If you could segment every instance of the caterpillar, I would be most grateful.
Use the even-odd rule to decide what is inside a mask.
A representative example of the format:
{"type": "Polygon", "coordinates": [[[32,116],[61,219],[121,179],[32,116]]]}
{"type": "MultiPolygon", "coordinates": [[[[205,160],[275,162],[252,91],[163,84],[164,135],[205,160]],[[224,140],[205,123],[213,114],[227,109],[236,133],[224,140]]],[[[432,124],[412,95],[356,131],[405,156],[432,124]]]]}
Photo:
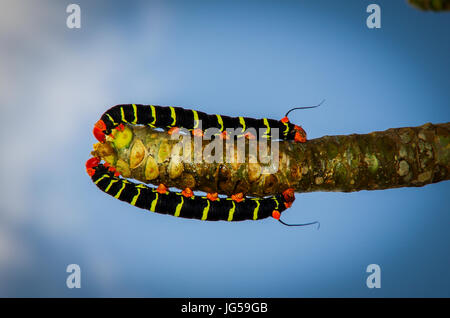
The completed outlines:
{"type": "Polygon", "coordinates": [[[212,221],[223,220],[229,221],[258,220],[266,218],[271,216],[279,221],[282,212],[291,206],[295,199],[293,189],[288,189],[281,194],[264,198],[245,198],[241,195],[235,195],[230,198],[219,198],[217,194],[209,194],[206,196],[195,196],[192,191],[186,189],[181,192],[171,192],[162,184],[157,188],[151,188],[143,184],[139,184],[120,177],[113,170],[100,163],[99,158],[91,158],[86,162],[86,167],[95,185],[104,192],[120,200],[140,208],[163,214],[170,214],[178,217],[189,218],[212,221]]]}
{"type": "MultiPolygon", "coordinates": [[[[160,184],[157,188],[151,188],[143,184],[138,184],[121,177],[118,171],[107,163],[102,164],[100,158],[94,157],[86,161],[86,171],[96,186],[104,192],[120,200],[140,208],[163,214],[169,214],[179,217],[213,221],[222,220],[230,221],[259,220],[271,216],[285,225],[301,226],[314,224],[319,222],[300,224],[287,224],[280,220],[281,213],[292,205],[295,198],[293,189],[287,189],[282,193],[262,198],[245,198],[243,193],[237,193],[228,198],[219,198],[217,193],[209,193],[205,196],[196,196],[191,189],[187,188],[180,192],[170,192],[164,184],[160,184]]],[[[260,119],[245,117],[232,117],[221,115],[210,115],[200,111],[186,109],[179,107],[135,104],[122,104],[114,106],[107,110],[96,123],[93,130],[94,137],[102,143],[106,142],[106,135],[114,139],[113,129],[124,130],[124,124],[137,125],[145,125],[155,128],[168,129],[169,134],[180,127],[190,130],[195,135],[203,135],[206,130],[210,128],[219,129],[221,138],[228,138],[226,128],[240,129],[246,138],[256,138],[256,136],[244,132],[249,128],[265,131],[262,137],[270,139],[272,129],[278,129],[281,133],[279,139],[298,142],[306,142],[306,133],[301,126],[290,123],[287,116],[292,110],[318,107],[322,102],[318,105],[306,107],[299,107],[289,110],[281,120],[276,120],[264,118],[260,119]]]]}
{"type": "MultiPolygon", "coordinates": [[[[280,139],[285,140],[293,140],[297,142],[306,142],[306,133],[301,126],[290,123],[287,116],[290,111],[297,109],[313,108],[319,106],[300,107],[292,109],[280,120],[269,119],[267,118],[257,119],[246,117],[231,117],[223,115],[210,115],[200,111],[186,109],[179,107],[135,104],[120,104],[112,107],[104,113],[99,121],[95,124],[93,132],[95,137],[101,142],[105,142],[105,135],[111,134],[112,130],[122,124],[144,125],[148,125],[152,127],[167,128],[171,129],[182,127],[197,133],[203,134],[208,128],[214,128],[219,129],[222,135],[226,135],[226,128],[241,129],[243,133],[248,128],[253,128],[258,132],[260,128],[264,130],[263,138],[270,138],[272,129],[278,129],[280,133],[280,139]]],[[[252,138],[257,136],[248,135],[246,137],[252,138]]]]}

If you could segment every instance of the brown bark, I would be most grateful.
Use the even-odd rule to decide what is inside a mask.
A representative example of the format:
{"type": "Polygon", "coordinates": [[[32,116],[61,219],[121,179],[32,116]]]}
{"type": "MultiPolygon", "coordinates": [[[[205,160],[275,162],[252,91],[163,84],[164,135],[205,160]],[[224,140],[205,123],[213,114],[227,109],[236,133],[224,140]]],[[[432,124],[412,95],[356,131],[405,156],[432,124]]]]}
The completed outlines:
{"type": "MultiPolygon", "coordinates": [[[[163,183],[167,186],[182,189],[188,187],[192,189],[229,195],[239,192],[252,196],[263,196],[282,192],[288,188],[294,188],[296,192],[329,191],[339,191],[348,192],[364,190],[375,190],[402,187],[415,187],[450,179],[450,123],[434,124],[429,123],[422,126],[390,129],[383,131],[366,134],[356,134],[336,136],[326,136],[301,143],[283,141],[279,142],[279,170],[268,174],[261,173],[266,165],[259,163],[248,163],[248,154],[245,163],[221,163],[193,162],[189,163],[177,160],[173,154],[174,148],[178,141],[172,140],[166,132],[158,132],[147,127],[130,127],[133,132],[133,139],[129,147],[118,150],[110,146],[110,142],[95,145],[93,154],[104,159],[109,155],[108,160],[121,169],[123,176],[154,184],[163,183]],[[133,165],[133,169],[129,168],[131,154],[133,165]],[[142,147],[146,147],[143,155],[142,147]]],[[[203,150],[209,142],[203,140],[203,150]]]]}

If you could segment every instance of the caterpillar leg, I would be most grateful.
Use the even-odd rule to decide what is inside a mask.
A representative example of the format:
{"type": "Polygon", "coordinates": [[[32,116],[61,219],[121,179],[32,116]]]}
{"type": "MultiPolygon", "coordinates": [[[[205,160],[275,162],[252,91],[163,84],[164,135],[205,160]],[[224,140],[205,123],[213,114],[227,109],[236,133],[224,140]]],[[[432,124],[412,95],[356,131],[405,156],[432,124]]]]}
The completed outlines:
{"type": "Polygon", "coordinates": [[[193,129],[192,131],[192,135],[194,136],[201,137],[203,136],[203,132],[202,130],[197,128],[198,129],[193,129]]]}
{"type": "Polygon", "coordinates": [[[244,197],[243,193],[241,192],[236,194],[233,194],[231,197],[232,200],[236,202],[240,202],[243,201],[244,197]]]}
{"type": "Polygon", "coordinates": [[[253,134],[249,132],[248,132],[244,134],[244,137],[250,140],[255,140],[256,138],[257,137],[253,134]]]}
{"type": "Polygon", "coordinates": [[[220,138],[223,140],[229,140],[230,138],[226,131],[224,131],[220,134],[220,138]]]}
{"type": "Polygon", "coordinates": [[[172,127],[168,130],[168,134],[170,135],[175,134],[179,132],[179,128],[177,127],[172,127]]]}
{"type": "Polygon", "coordinates": [[[218,193],[216,192],[214,193],[207,193],[207,199],[209,199],[211,201],[216,201],[218,198],[218,193]]]}
{"type": "Polygon", "coordinates": [[[190,188],[186,188],[181,192],[183,196],[189,198],[193,196],[194,195],[193,191],[190,188]]]}
{"type": "Polygon", "coordinates": [[[163,184],[161,183],[156,190],[156,192],[161,193],[159,194],[164,194],[168,192],[167,187],[163,184]]]}

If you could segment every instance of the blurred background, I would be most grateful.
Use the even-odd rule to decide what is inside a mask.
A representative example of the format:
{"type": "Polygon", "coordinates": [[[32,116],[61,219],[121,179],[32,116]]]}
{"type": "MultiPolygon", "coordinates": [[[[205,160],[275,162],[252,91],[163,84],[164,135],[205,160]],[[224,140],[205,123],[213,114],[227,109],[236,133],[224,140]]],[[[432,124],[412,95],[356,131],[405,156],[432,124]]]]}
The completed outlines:
{"type": "Polygon", "coordinates": [[[321,227],[288,228],[271,219],[254,222],[202,222],[149,213],[112,198],[97,189],[85,172],[84,164],[95,140],[91,133],[93,125],[107,108],[120,103],[172,105],[234,116],[281,118],[289,107],[315,105],[326,97],[326,102],[318,109],[294,112],[290,121],[303,125],[310,138],[340,134],[365,133],[397,127],[450,122],[450,65],[450,14],[422,12],[401,1],[76,1],[81,8],[81,29],[69,29],[66,25],[68,1],[26,1],[2,0],[0,15],[0,133],[1,158],[0,199],[0,297],[409,297],[450,297],[450,248],[449,181],[423,187],[352,193],[318,193],[297,194],[295,204],[284,216],[287,223],[321,221],[321,227]],[[367,7],[372,2],[381,6],[381,29],[370,29],[366,27],[367,7]],[[81,267],[81,289],[67,289],[66,266],[75,263],[81,267]],[[381,289],[368,289],[366,267],[373,263],[381,266],[381,289]]]}

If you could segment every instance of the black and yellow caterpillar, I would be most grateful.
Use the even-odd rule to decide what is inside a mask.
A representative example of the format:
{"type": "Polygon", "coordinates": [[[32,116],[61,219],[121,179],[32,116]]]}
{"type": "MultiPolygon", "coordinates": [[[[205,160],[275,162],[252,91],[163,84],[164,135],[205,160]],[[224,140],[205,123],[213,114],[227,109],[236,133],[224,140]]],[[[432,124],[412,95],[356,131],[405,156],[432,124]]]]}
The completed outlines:
{"type": "Polygon", "coordinates": [[[260,129],[263,129],[264,133],[261,137],[270,138],[271,133],[274,129],[278,129],[280,139],[285,140],[294,140],[298,142],[306,142],[306,133],[300,126],[290,123],[286,115],[282,120],[267,119],[269,118],[256,119],[247,117],[232,117],[221,115],[210,115],[200,111],[186,109],[179,107],[150,105],[130,104],[120,104],[112,107],[104,113],[94,127],[94,135],[100,141],[105,141],[105,135],[109,135],[113,129],[117,127],[121,124],[148,125],[152,127],[165,128],[182,127],[189,130],[201,129],[203,132],[210,128],[215,128],[225,133],[227,129],[240,129],[244,132],[249,128],[254,128],[257,134],[260,129]]]}
{"type": "Polygon", "coordinates": [[[278,220],[281,213],[289,207],[294,199],[293,192],[287,191],[283,194],[272,196],[265,198],[243,198],[240,200],[236,200],[229,198],[222,198],[216,197],[212,199],[205,196],[196,196],[191,193],[181,192],[173,192],[169,191],[163,186],[156,188],[151,188],[143,184],[135,183],[116,175],[103,165],[95,161],[96,158],[91,158],[91,178],[98,188],[110,195],[120,200],[140,208],[154,212],[173,215],[177,217],[189,218],[212,221],[223,220],[229,221],[258,220],[272,216],[278,220]]]}
{"type": "MultiPolygon", "coordinates": [[[[92,180],[102,191],[120,200],[127,202],[131,205],[158,213],[169,214],[180,217],[214,221],[219,220],[235,221],[264,219],[271,216],[283,223],[280,219],[281,212],[290,207],[295,199],[293,189],[287,189],[283,193],[263,198],[244,198],[242,193],[235,194],[230,198],[219,198],[217,193],[209,193],[205,196],[195,196],[188,187],[179,193],[170,191],[162,184],[157,188],[151,188],[143,184],[138,184],[120,177],[115,168],[101,163],[101,159],[95,157],[86,161],[86,169],[92,180]]],[[[179,107],[132,104],[126,104],[115,106],[106,111],[94,126],[93,132],[95,137],[101,142],[105,142],[106,136],[111,134],[114,129],[123,130],[123,124],[140,125],[166,129],[181,127],[194,131],[201,128],[201,133],[210,128],[217,128],[223,134],[230,128],[244,131],[248,128],[265,131],[263,137],[270,138],[272,129],[279,129],[279,138],[285,140],[292,140],[298,142],[306,142],[306,132],[299,126],[290,123],[287,117],[290,110],[282,120],[266,119],[256,119],[245,117],[233,117],[218,115],[209,115],[199,111],[184,109],[179,107]]],[[[318,106],[294,108],[295,109],[313,108],[318,106]]],[[[297,225],[308,225],[318,222],[297,225]]]]}

